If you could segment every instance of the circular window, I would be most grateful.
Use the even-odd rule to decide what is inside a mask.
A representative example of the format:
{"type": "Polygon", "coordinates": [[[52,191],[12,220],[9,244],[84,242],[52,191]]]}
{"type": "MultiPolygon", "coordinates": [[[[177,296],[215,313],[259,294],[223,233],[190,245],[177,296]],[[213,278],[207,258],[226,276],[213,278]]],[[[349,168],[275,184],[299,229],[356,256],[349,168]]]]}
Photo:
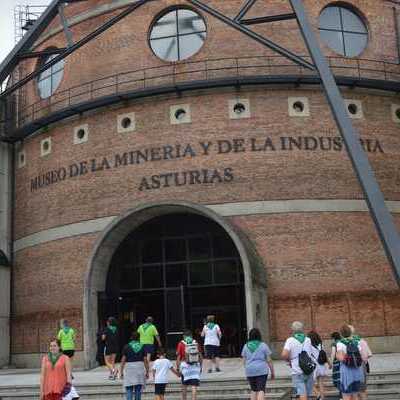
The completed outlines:
{"type": "Polygon", "coordinates": [[[319,29],[322,40],[335,52],[348,57],[354,57],[360,55],[367,46],[368,38],[368,32],[366,27],[361,18],[354,12],[347,8],[338,6],[327,6],[322,12],[319,19],[319,29]]]}
{"type": "Polygon", "coordinates": [[[206,37],[206,26],[202,17],[192,10],[180,8],[181,9],[175,9],[163,15],[153,24],[150,35],[150,44],[153,52],[160,58],[166,61],[177,61],[185,59],[195,54],[202,46],[206,37]]]}
{"type": "MultiPolygon", "coordinates": [[[[60,83],[62,79],[64,67],[64,60],[61,60],[43,72],[39,75],[37,83],[40,96],[43,99],[50,97],[56,90],[60,83]]],[[[43,64],[55,58],[57,55],[52,55],[43,61],[43,64]]]]}

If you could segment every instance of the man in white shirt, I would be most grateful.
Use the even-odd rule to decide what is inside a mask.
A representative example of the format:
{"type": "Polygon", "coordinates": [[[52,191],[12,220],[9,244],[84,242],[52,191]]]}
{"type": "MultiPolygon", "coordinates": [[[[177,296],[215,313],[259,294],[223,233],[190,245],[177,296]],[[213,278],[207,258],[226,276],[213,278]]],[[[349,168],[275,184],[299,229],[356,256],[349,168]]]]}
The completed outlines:
{"type": "Polygon", "coordinates": [[[292,323],[291,327],[293,335],[286,340],[282,353],[282,358],[288,362],[292,371],[292,383],[297,395],[300,400],[306,400],[311,398],[313,389],[313,374],[306,375],[300,367],[299,364],[299,356],[302,351],[306,351],[310,359],[312,355],[312,347],[310,339],[304,334],[304,324],[298,321],[292,323]]]}
{"type": "Polygon", "coordinates": [[[208,372],[211,373],[212,371],[212,363],[214,363],[216,372],[220,372],[219,360],[219,356],[220,342],[222,334],[221,330],[218,324],[215,323],[215,316],[210,314],[207,318],[207,322],[204,326],[201,335],[204,339],[205,354],[205,358],[208,364],[208,372]]]}

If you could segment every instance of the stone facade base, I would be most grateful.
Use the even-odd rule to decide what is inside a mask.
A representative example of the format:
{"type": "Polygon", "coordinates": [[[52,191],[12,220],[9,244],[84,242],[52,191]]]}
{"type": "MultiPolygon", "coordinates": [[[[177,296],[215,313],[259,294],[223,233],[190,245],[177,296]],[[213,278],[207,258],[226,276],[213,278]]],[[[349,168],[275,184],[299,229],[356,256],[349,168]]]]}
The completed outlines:
{"type": "MultiPolygon", "coordinates": [[[[36,369],[40,368],[41,364],[41,359],[43,355],[42,353],[30,353],[28,354],[13,354],[11,358],[12,364],[14,366],[17,368],[21,368],[36,369]]],[[[74,368],[84,368],[84,356],[82,351],[75,352],[73,363],[74,368]]]]}

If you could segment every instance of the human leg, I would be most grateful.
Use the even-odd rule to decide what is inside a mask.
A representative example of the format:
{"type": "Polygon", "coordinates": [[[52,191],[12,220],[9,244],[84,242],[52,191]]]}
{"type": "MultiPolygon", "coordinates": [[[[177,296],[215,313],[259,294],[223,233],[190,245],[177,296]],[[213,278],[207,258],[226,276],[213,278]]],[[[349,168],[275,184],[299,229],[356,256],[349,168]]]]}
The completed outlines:
{"type": "Polygon", "coordinates": [[[192,396],[192,400],[196,400],[197,398],[197,386],[193,386],[195,385],[191,386],[192,396]]]}
{"type": "MultiPolygon", "coordinates": [[[[300,375],[292,375],[292,385],[294,389],[296,395],[299,400],[307,400],[307,391],[310,389],[306,385],[307,382],[309,386],[309,382],[307,379],[303,374],[298,374],[300,375]]],[[[311,386],[311,390],[310,397],[312,393],[312,384],[311,386]]]]}
{"type": "Polygon", "coordinates": [[[136,385],[134,386],[135,394],[135,400],[141,400],[142,386],[143,385],[136,385]]]}
{"type": "Polygon", "coordinates": [[[318,393],[321,400],[324,400],[325,398],[325,390],[323,378],[322,376],[319,376],[317,379],[318,393]]]}
{"type": "Polygon", "coordinates": [[[250,400],[257,400],[257,392],[251,391],[251,395],[250,400]]]}
{"type": "Polygon", "coordinates": [[[186,385],[182,384],[181,389],[182,387],[182,400],[187,400],[187,389],[186,385]]]}
{"type": "Polygon", "coordinates": [[[134,389],[133,386],[127,386],[126,388],[125,386],[126,394],[126,400],[133,400],[133,393],[134,389]]]}

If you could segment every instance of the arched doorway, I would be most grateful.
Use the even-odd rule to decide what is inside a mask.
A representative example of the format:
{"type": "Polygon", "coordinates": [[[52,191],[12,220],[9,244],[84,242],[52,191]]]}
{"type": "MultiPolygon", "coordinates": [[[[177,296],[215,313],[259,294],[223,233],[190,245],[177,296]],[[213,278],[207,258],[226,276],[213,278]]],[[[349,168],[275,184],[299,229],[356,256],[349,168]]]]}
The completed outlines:
{"type": "Polygon", "coordinates": [[[200,342],[200,332],[205,315],[214,314],[224,331],[220,354],[227,356],[238,356],[246,334],[246,315],[244,289],[244,276],[239,253],[229,235],[215,222],[206,217],[194,214],[182,213],[160,216],[146,222],[127,236],[113,255],[108,274],[105,292],[99,294],[99,320],[104,321],[110,315],[117,316],[120,327],[121,343],[127,343],[133,327],[139,326],[148,315],[152,315],[158,327],[162,341],[172,355],[185,327],[192,329],[196,339],[200,342]]]}
{"type": "Polygon", "coordinates": [[[143,205],[129,211],[110,224],[98,239],[89,263],[85,284],[84,309],[84,347],[86,368],[94,366],[96,332],[99,325],[99,318],[108,315],[118,315],[127,327],[142,320],[144,314],[153,314],[161,328],[164,338],[169,344],[176,340],[172,332],[180,332],[181,326],[201,327],[202,318],[209,312],[218,314],[229,323],[236,317],[240,321],[232,329],[241,331],[235,333],[237,347],[243,339],[241,335],[248,327],[259,326],[268,337],[268,314],[265,270],[248,239],[225,219],[207,207],[185,202],[160,202],[143,205]],[[218,307],[218,298],[229,299],[230,304],[226,304],[226,312],[220,312],[224,307],[218,307]]]}

